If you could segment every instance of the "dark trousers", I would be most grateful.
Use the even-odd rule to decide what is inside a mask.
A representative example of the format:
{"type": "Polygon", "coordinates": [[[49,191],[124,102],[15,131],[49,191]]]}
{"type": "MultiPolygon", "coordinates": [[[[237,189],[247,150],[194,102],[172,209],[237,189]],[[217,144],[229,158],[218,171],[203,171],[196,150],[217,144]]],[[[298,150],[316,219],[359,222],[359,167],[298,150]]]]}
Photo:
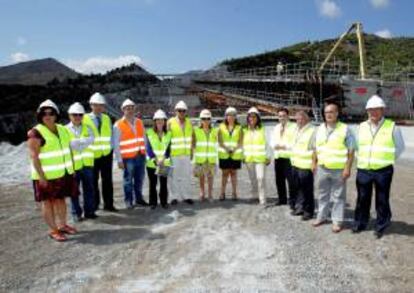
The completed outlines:
{"type": "Polygon", "coordinates": [[[314,213],[314,178],[312,170],[300,169],[292,166],[292,173],[293,185],[295,185],[295,193],[292,199],[294,202],[296,211],[303,211],[304,215],[313,217],[314,213]]]}
{"type": "Polygon", "coordinates": [[[156,169],[154,168],[147,168],[147,172],[149,180],[149,204],[152,206],[156,206],[158,201],[157,199],[159,195],[161,205],[164,206],[166,205],[168,201],[167,177],[161,176],[157,176],[155,173],[156,169]],[[157,194],[157,184],[158,180],[160,183],[160,188],[158,196],[157,194]]]}
{"type": "Polygon", "coordinates": [[[100,203],[100,194],[98,182],[99,182],[99,177],[101,177],[102,194],[104,206],[104,208],[113,208],[113,189],[112,174],[113,156],[112,151],[111,153],[94,160],[94,189],[95,203],[96,211],[99,207],[100,203]]]}
{"type": "Polygon", "coordinates": [[[279,203],[284,204],[288,202],[287,196],[287,192],[286,183],[287,182],[289,190],[289,204],[292,209],[294,205],[291,194],[295,192],[295,189],[292,183],[292,170],[290,159],[283,158],[279,158],[274,160],[275,179],[278,195],[279,203]]]}
{"type": "Polygon", "coordinates": [[[95,202],[93,180],[93,167],[83,167],[82,169],[75,172],[75,177],[79,187],[79,189],[82,184],[83,206],[83,212],[82,210],[79,200],[79,197],[71,197],[71,212],[73,216],[82,217],[82,212],[86,216],[92,216],[95,212],[95,202]]]}
{"type": "Polygon", "coordinates": [[[393,165],[379,170],[365,170],[359,169],[357,170],[356,183],[358,195],[354,218],[356,227],[360,229],[365,229],[369,223],[371,201],[373,188],[375,186],[375,200],[377,217],[376,222],[376,231],[381,232],[390,224],[392,215],[389,200],[390,190],[393,174],[393,165]]]}

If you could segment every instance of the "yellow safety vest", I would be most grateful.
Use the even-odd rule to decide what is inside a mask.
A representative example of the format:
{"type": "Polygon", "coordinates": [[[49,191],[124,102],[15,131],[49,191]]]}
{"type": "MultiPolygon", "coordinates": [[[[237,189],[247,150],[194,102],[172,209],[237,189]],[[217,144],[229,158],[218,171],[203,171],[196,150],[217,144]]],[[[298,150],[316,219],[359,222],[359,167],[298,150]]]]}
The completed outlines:
{"type": "Polygon", "coordinates": [[[247,163],[265,163],[267,159],[266,152],[266,144],[265,131],[264,127],[252,130],[248,128],[243,129],[243,151],[244,161],[247,163]]]}
{"type": "MultiPolygon", "coordinates": [[[[44,139],[45,143],[40,149],[39,157],[40,163],[46,179],[49,180],[57,179],[65,176],[66,173],[70,174],[74,174],[73,164],[70,149],[70,139],[68,131],[63,125],[56,124],[58,135],[51,132],[45,125],[39,124],[34,127],[36,128],[44,139]]],[[[35,169],[32,161],[31,168],[31,178],[34,180],[39,180],[39,175],[35,169]]]]}
{"type": "Polygon", "coordinates": [[[327,128],[325,123],[319,126],[317,130],[316,137],[316,148],[318,161],[318,165],[322,165],[328,169],[344,169],[347,161],[348,154],[348,150],[346,146],[345,142],[347,131],[347,125],[338,121],[335,128],[328,138],[327,132],[327,128]]]}
{"type": "Polygon", "coordinates": [[[299,169],[310,170],[312,166],[312,158],[313,150],[309,150],[309,145],[314,131],[314,127],[312,125],[308,124],[305,128],[300,131],[296,127],[295,140],[293,143],[291,157],[291,162],[292,166],[299,168],[299,169]]]}
{"type": "MultiPolygon", "coordinates": [[[[81,152],[74,150],[72,150],[73,159],[74,165],[74,170],[76,171],[81,170],[84,166],[87,167],[92,167],[94,164],[94,152],[90,145],[81,152]]],[[[70,142],[71,141],[75,139],[84,138],[90,137],[89,136],[88,126],[82,123],[80,136],[77,136],[67,127],[70,138],[70,142]]]]}
{"type": "MultiPolygon", "coordinates": [[[[147,130],[147,133],[148,143],[150,143],[152,149],[155,155],[157,160],[164,158],[164,155],[171,141],[171,132],[169,131],[163,135],[161,139],[159,137],[157,133],[156,133],[152,128],[147,130]]],[[[156,165],[153,159],[149,158],[147,153],[147,158],[146,165],[148,168],[152,168],[155,169],[156,165]]],[[[171,161],[169,158],[164,160],[164,165],[167,166],[171,166],[171,161]]]]}
{"type": "MultiPolygon", "coordinates": [[[[240,139],[241,131],[241,126],[239,125],[235,125],[232,133],[230,135],[230,133],[226,124],[225,123],[221,123],[219,127],[219,132],[221,135],[223,145],[234,150],[238,145],[240,139]]],[[[222,159],[228,159],[230,158],[234,160],[241,160],[243,155],[241,150],[243,149],[239,148],[236,150],[230,155],[224,148],[220,147],[219,148],[219,158],[222,159]]]]}
{"type": "Polygon", "coordinates": [[[276,145],[285,146],[289,149],[283,150],[274,150],[274,157],[275,159],[282,158],[290,158],[291,154],[290,147],[292,143],[293,138],[295,129],[295,124],[291,122],[287,122],[286,128],[282,136],[280,136],[280,131],[281,123],[275,126],[274,133],[274,138],[273,136],[274,141],[273,145],[276,145]]]}
{"type": "Polygon", "coordinates": [[[94,122],[89,114],[83,116],[83,123],[90,127],[94,134],[94,143],[91,147],[93,150],[95,159],[110,154],[111,150],[111,140],[112,132],[111,121],[108,115],[104,114],[101,114],[101,127],[100,132],[97,128],[94,122]]]}
{"type": "Polygon", "coordinates": [[[395,146],[393,138],[393,131],[395,126],[394,122],[386,118],[383,123],[374,136],[371,134],[370,124],[366,121],[360,124],[358,134],[358,147],[357,160],[358,158],[357,168],[361,169],[376,170],[395,164],[395,146]]]}
{"type": "Polygon", "coordinates": [[[196,141],[195,146],[194,156],[196,164],[202,164],[207,162],[211,164],[216,164],[218,155],[217,152],[217,144],[218,130],[215,128],[211,128],[208,136],[202,128],[198,127],[194,129],[194,133],[196,141]]]}
{"type": "Polygon", "coordinates": [[[169,119],[168,123],[170,127],[171,135],[171,156],[173,157],[186,155],[188,157],[191,153],[191,143],[193,127],[189,118],[185,118],[184,129],[182,129],[177,117],[173,117],[169,119]]]}

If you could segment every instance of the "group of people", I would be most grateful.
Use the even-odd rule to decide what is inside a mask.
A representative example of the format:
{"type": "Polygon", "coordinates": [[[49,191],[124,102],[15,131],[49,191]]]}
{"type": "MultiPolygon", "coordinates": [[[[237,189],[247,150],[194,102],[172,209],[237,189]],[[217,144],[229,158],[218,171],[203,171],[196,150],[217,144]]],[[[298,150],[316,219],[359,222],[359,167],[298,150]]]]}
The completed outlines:
{"type": "Polygon", "coordinates": [[[372,192],[374,187],[377,217],[375,235],[380,238],[391,221],[391,211],[389,201],[394,162],[404,150],[404,143],[401,132],[394,122],[384,117],[385,102],[376,94],[367,101],[368,120],[361,123],[355,131],[338,120],[339,108],[335,103],[327,103],[324,108],[325,121],[318,128],[312,124],[307,113],[299,109],[295,114],[296,123],[289,121],[289,111],[284,108],[278,110],[279,123],[274,127],[271,137],[266,134],[260,113],[256,107],[249,108],[245,127],[238,122],[236,108],[230,107],[226,108],[223,122],[216,127],[212,124],[212,113],[208,109],[201,110],[199,125],[193,125],[189,119],[187,106],[182,100],[175,105],[175,116],[168,119],[164,110],[158,110],[154,113],[152,126],[145,128],[143,121],[136,116],[136,104],[128,98],[122,104],[123,117],[112,125],[111,119],[105,112],[106,99],[101,93],[94,93],[89,100],[91,112],[87,114],[81,103],[75,103],[68,108],[70,122],[64,126],[58,123],[60,112],[56,104],[49,100],[44,101],[37,109],[37,125],[28,132],[28,143],[32,164],[32,176],[36,202],[41,202],[43,218],[50,228],[49,236],[56,241],[66,241],[66,234],[77,234],[76,228],[67,224],[65,196],[71,198],[71,212],[75,222],[85,219],[96,219],[102,193],[103,209],[110,212],[118,212],[114,205],[112,176],[113,154],[119,168],[123,170],[123,183],[125,207],[131,209],[138,205],[155,209],[159,204],[165,209],[182,201],[190,205],[194,204],[190,191],[191,177],[198,177],[200,202],[213,200],[213,182],[218,166],[222,170],[219,200],[225,200],[227,184],[230,178],[232,188],[231,199],[238,200],[237,171],[245,164],[252,188],[252,195],[261,205],[266,205],[265,176],[267,167],[273,159],[278,199],[276,205],[289,205],[292,215],[299,216],[305,221],[313,219],[315,207],[314,178],[317,173],[318,206],[316,218],[312,224],[315,228],[326,223],[331,214],[333,232],[338,233],[343,229],[346,198],[346,182],[350,176],[355,152],[357,159],[356,183],[358,196],[355,210],[353,232],[357,233],[366,229],[369,221],[372,192]],[[149,204],[144,199],[142,189],[146,171],[149,182],[149,204]],[[80,185],[82,189],[83,205],[80,204],[80,185]],[[101,192],[98,185],[100,178],[101,192]]]}

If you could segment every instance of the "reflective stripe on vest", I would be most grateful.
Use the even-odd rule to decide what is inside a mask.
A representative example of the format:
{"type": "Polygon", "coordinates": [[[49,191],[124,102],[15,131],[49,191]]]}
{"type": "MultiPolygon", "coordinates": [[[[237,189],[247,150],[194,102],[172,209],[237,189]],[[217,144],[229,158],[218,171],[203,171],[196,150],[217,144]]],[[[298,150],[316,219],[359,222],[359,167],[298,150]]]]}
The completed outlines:
{"type": "Polygon", "coordinates": [[[328,137],[327,128],[325,123],[319,126],[317,130],[316,137],[316,148],[318,161],[318,165],[321,165],[328,169],[344,169],[346,164],[348,155],[348,151],[345,142],[347,131],[347,125],[338,121],[335,128],[328,137]]]}
{"type": "Polygon", "coordinates": [[[395,146],[393,138],[393,131],[395,126],[394,122],[386,118],[383,123],[374,136],[372,135],[370,125],[367,121],[360,124],[358,134],[358,147],[357,158],[358,160],[357,167],[361,169],[376,170],[395,164],[395,146]]]}
{"type": "Polygon", "coordinates": [[[265,163],[267,158],[266,153],[266,144],[265,131],[264,127],[260,127],[262,128],[252,130],[246,127],[243,131],[243,151],[244,161],[247,163],[265,163]]]}
{"type": "Polygon", "coordinates": [[[293,143],[291,157],[291,165],[301,169],[310,170],[312,166],[312,157],[313,151],[309,149],[309,145],[314,131],[314,127],[312,125],[308,124],[305,128],[300,131],[296,127],[295,134],[295,140],[293,143]]]}
{"type": "Polygon", "coordinates": [[[280,133],[281,123],[275,126],[273,137],[273,145],[284,146],[288,148],[287,150],[274,150],[274,157],[275,159],[282,158],[290,158],[291,154],[290,147],[292,143],[293,138],[295,129],[295,124],[291,122],[287,122],[287,124],[284,131],[283,135],[281,138],[280,133]]]}
{"type": "MultiPolygon", "coordinates": [[[[84,166],[87,167],[92,167],[94,164],[94,152],[90,145],[81,152],[72,149],[74,168],[75,171],[81,170],[84,166]]],[[[79,137],[76,136],[69,127],[67,127],[70,138],[71,141],[75,139],[81,138],[85,138],[89,137],[88,126],[84,124],[82,124],[81,132],[79,137]]]]}
{"type": "Polygon", "coordinates": [[[101,114],[101,128],[99,132],[94,122],[89,114],[83,116],[83,123],[90,127],[94,134],[94,143],[90,147],[94,152],[94,157],[97,158],[108,155],[111,151],[111,140],[112,132],[111,121],[108,115],[104,114],[101,114]]]}
{"type": "MultiPolygon", "coordinates": [[[[152,149],[155,155],[157,160],[164,158],[164,155],[171,141],[171,132],[164,133],[164,134],[160,140],[159,136],[152,128],[147,131],[148,143],[150,143],[152,149]]],[[[156,168],[156,166],[153,159],[150,159],[147,155],[147,159],[146,163],[147,167],[152,168],[156,168]]],[[[167,166],[171,166],[171,161],[169,158],[164,160],[164,165],[167,166]]]]}
{"type": "Polygon", "coordinates": [[[177,117],[171,117],[168,122],[170,128],[171,134],[171,156],[173,157],[185,155],[189,156],[191,153],[191,144],[192,134],[193,128],[189,119],[190,118],[185,118],[184,130],[180,125],[177,117]]]}
{"type": "Polygon", "coordinates": [[[242,153],[242,149],[241,148],[235,149],[238,145],[240,139],[241,131],[241,126],[239,125],[235,125],[231,134],[230,133],[226,124],[225,123],[221,123],[219,127],[219,132],[220,132],[223,145],[233,150],[236,149],[231,155],[223,148],[219,146],[218,148],[219,154],[219,158],[222,159],[226,159],[230,158],[234,160],[241,160],[243,155],[242,153]]]}
{"type": "Polygon", "coordinates": [[[218,130],[215,128],[211,128],[208,134],[208,136],[202,128],[198,127],[194,129],[195,138],[196,140],[194,154],[195,162],[198,164],[202,164],[207,162],[211,164],[216,164],[218,155],[217,150],[217,140],[218,130]]]}
{"type": "Polygon", "coordinates": [[[135,119],[135,133],[133,130],[129,122],[124,118],[122,118],[116,122],[116,126],[119,130],[121,135],[120,136],[120,143],[119,141],[120,148],[120,152],[123,159],[135,158],[139,154],[145,155],[145,150],[144,127],[141,119],[135,119]]]}
{"type": "MultiPolygon", "coordinates": [[[[34,128],[37,129],[46,142],[40,149],[39,157],[40,163],[46,179],[49,180],[57,179],[63,177],[66,173],[70,174],[74,173],[72,158],[70,150],[70,140],[68,130],[63,126],[59,124],[56,124],[58,136],[50,131],[47,127],[41,124],[39,124],[34,128]]],[[[38,180],[39,176],[32,163],[31,170],[31,176],[33,180],[38,180]]]]}

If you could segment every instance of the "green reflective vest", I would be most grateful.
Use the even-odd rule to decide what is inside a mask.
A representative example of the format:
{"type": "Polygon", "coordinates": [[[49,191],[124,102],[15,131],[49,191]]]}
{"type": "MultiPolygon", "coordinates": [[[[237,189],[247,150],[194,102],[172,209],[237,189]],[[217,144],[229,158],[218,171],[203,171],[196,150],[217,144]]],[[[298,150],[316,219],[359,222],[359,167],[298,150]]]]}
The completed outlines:
{"type": "Polygon", "coordinates": [[[295,126],[295,124],[291,122],[287,122],[283,135],[281,135],[280,131],[281,127],[281,123],[275,126],[273,137],[273,145],[275,145],[284,146],[288,148],[285,150],[274,150],[274,157],[275,159],[282,158],[290,158],[291,154],[291,152],[290,147],[294,138],[295,126]]]}
{"type": "MultiPolygon", "coordinates": [[[[45,143],[40,149],[39,157],[40,163],[46,179],[49,180],[57,179],[65,176],[66,173],[70,174],[74,173],[72,158],[70,148],[70,139],[68,131],[65,127],[59,124],[56,124],[58,135],[51,132],[45,125],[39,124],[34,127],[36,128],[44,139],[45,143]]],[[[32,163],[31,170],[31,178],[34,180],[39,180],[39,176],[32,163]]]]}
{"type": "Polygon", "coordinates": [[[218,143],[217,145],[218,132],[217,128],[211,128],[208,134],[200,127],[196,127],[194,130],[195,139],[196,139],[194,154],[195,164],[202,164],[207,162],[214,165],[217,161],[218,154],[217,153],[217,149],[218,143]]]}
{"type": "Polygon", "coordinates": [[[228,159],[230,158],[234,160],[241,160],[243,155],[242,153],[242,149],[240,148],[235,149],[238,145],[240,139],[241,133],[242,130],[240,125],[235,125],[231,134],[230,133],[226,124],[225,123],[221,123],[219,127],[219,132],[221,136],[223,145],[235,151],[230,155],[224,148],[220,147],[219,148],[219,158],[222,159],[228,159]]]}
{"type": "Polygon", "coordinates": [[[90,116],[90,114],[86,114],[88,115],[84,115],[82,123],[90,127],[94,134],[94,142],[91,147],[94,152],[94,158],[99,158],[106,155],[110,154],[111,150],[111,142],[112,130],[111,121],[109,116],[105,114],[101,114],[101,127],[99,131],[94,122],[90,116]]]}
{"type": "Polygon", "coordinates": [[[291,161],[292,166],[296,167],[300,169],[309,170],[312,168],[312,160],[313,150],[309,150],[309,146],[315,129],[311,124],[307,124],[304,128],[300,130],[296,127],[295,134],[295,138],[292,146],[291,161]]]}
{"type": "MultiPolygon", "coordinates": [[[[151,128],[147,130],[146,135],[147,133],[148,143],[150,144],[153,151],[155,155],[157,160],[163,159],[166,151],[171,141],[171,132],[169,131],[163,135],[161,139],[160,138],[156,132],[151,128]]],[[[156,168],[156,163],[155,165],[154,159],[151,159],[147,154],[147,158],[146,165],[149,168],[156,168]]],[[[169,158],[164,160],[164,165],[167,166],[171,166],[171,161],[169,158]]]]}
{"type": "Polygon", "coordinates": [[[357,168],[371,170],[376,170],[395,164],[395,146],[393,138],[393,131],[395,126],[394,122],[386,118],[383,123],[374,136],[371,134],[370,124],[366,121],[360,124],[358,134],[358,139],[357,168]]]}
{"type": "Polygon", "coordinates": [[[327,132],[327,128],[325,123],[320,125],[317,130],[316,137],[316,148],[318,161],[318,165],[321,165],[328,169],[343,169],[345,168],[348,156],[348,150],[346,146],[345,142],[347,131],[347,125],[338,121],[332,133],[328,137],[327,132]]]}
{"type": "Polygon", "coordinates": [[[190,156],[191,152],[191,143],[193,128],[190,119],[186,117],[184,127],[185,128],[181,128],[180,124],[177,117],[171,117],[168,122],[170,128],[171,134],[171,156],[173,157],[186,155],[184,156],[190,156]]]}
{"type": "Polygon", "coordinates": [[[264,127],[252,130],[249,128],[243,128],[243,151],[244,161],[247,163],[265,163],[267,159],[266,152],[266,142],[265,131],[264,127]]]}
{"type": "MultiPolygon", "coordinates": [[[[87,167],[92,167],[94,164],[94,152],[90,145],[81,152],[72,149],[74,168],[75,171],[81,170],[84,166],[87,167]]],[[[68,127],[68,132],[70,136],[70,141],[81,138],[85,138],[89,137],[88,126],[82,123],[80,136],[76,136],[68,127]]]]}

